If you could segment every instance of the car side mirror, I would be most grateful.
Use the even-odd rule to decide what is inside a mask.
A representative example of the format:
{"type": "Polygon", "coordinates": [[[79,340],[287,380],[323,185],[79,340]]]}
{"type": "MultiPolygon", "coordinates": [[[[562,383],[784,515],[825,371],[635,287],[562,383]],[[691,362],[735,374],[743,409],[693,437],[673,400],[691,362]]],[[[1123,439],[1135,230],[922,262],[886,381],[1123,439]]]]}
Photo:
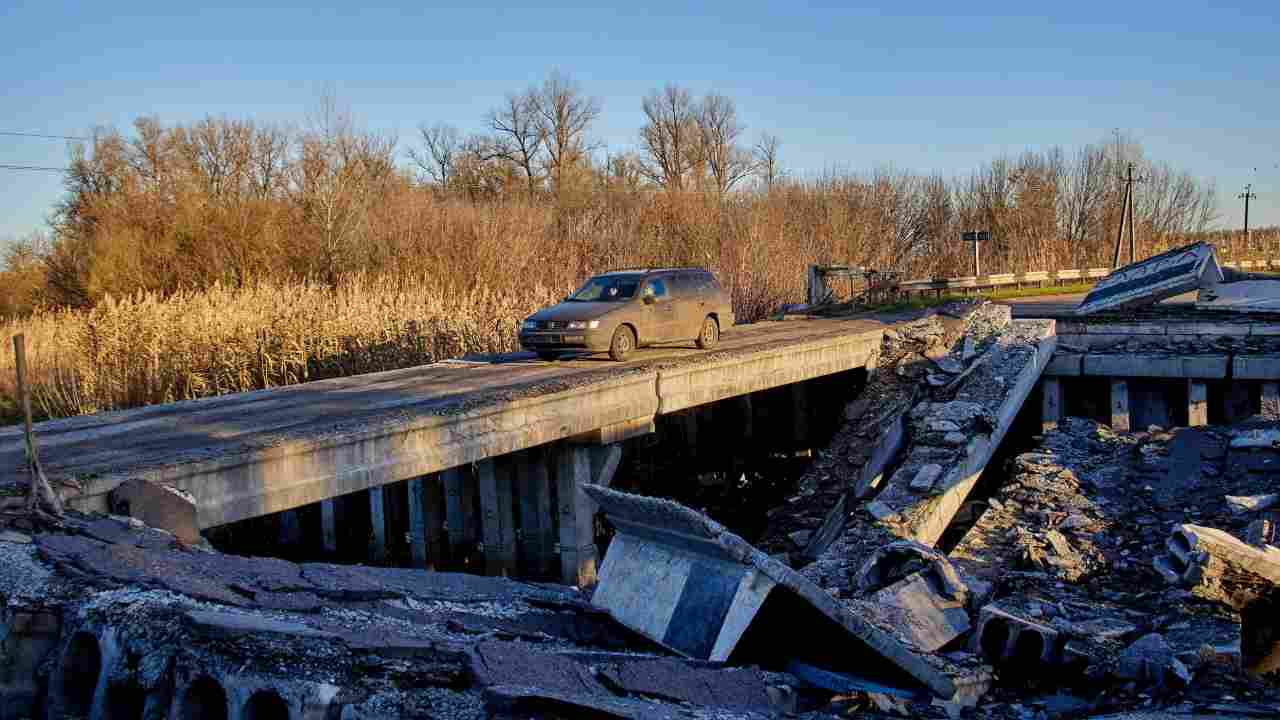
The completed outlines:
{"type": "Polygon", "coordinates": [[[652,305],[656,303],[656,297],[652,295],[645,295],[643,298],[643,303],[647,305],[652,305]]]}

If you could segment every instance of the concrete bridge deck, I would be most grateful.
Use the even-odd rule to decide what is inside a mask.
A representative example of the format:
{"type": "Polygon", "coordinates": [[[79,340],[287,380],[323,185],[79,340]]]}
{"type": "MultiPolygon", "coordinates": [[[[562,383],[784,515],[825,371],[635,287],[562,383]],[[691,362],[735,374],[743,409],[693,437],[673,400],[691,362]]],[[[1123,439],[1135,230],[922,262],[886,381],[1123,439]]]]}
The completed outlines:
{"type": "MultiPolygon", "coordinates": [[[[367,488],[416,477],[557,440],[587,437],[608,442],[649,430],[656,415],[865,366],[878,349],[884,329],[910,316],[756,323],[727,330],[715,351],[668,347],[638,351],[634,360],[621,364],[594,357],[546,363],[522,353],[458,361],[206,399],[39,423],[36,429],[43,465],[51,478],[75,478],[84,488],[71,502],[82,509],[105,509],[107,494],[123,481],[138,477],[176,487],[195,497],[200,527],[210,527],[306,505],[367,488]]],[[[18,473],[25,464],[21,428],[0,429],[0,467],[18,473]]]]}

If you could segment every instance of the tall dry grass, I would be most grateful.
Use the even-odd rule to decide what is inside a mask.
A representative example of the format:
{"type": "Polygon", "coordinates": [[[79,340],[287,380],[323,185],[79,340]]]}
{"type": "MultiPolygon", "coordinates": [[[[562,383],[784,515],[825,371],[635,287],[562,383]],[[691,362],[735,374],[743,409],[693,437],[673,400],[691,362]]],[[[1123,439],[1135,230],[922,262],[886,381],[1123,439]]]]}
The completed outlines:
{"type": "Polygon", "coordinates": [[[446,291],[427,278],[375,278],[357,274],[332,287],[308,283],[263,283],[239,290],[216,286],[202,292],[182,292],[163,298],[147,292],[119,300],[109,298],[87,311],[64,310],[38,313],[24,319],[0,323],[0,397],[16,397],[12,334],[25,334],[32,380],[35,411],[49,418],[134,407],[415,365],[471,353],[513,349],[519,320],[564,294],[564,289],[532,284],[519,294],[493,292],[478,284],[465,291],[446,291]]]}

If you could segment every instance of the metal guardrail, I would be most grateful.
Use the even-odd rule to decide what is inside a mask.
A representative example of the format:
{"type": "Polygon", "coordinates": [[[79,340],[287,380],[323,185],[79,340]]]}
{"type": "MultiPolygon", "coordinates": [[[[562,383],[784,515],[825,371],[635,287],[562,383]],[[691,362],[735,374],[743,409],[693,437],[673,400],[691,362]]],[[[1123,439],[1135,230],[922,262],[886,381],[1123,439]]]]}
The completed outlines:
{"type": "MultiPolygon", "coordinates": [[[[948,291],[964,291],[1028,286],[1033,285],[1042,286],[1046,283],[1058,284],[1063,281],[1089,281],[1107,277],[1111,273],[1111,268],[1084,268],[1052,271],[1041,271],[944,278],[907,280],[897,283],[898,291],[905,294],[937,292],[940,296],[948,291]]],[[[844,278],[852,274],[853,267],[832,265],[828,266],[811,266],[808,278],[809,286],[807,295],[811,304],[825,295],[829,287],[825,279],[829,276],[844,278]]],[[[1280,258],[1268,258],[1236,261],[1220,258],[1223,265],[1242,270],[1257,270],[1280,269],[1280,258]]]]}

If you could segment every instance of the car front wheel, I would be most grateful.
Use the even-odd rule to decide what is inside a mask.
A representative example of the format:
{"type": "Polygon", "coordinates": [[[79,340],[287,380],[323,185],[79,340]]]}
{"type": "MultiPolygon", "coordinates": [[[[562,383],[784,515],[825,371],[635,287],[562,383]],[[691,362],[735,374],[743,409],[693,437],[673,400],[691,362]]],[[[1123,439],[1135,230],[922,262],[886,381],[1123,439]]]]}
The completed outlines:
{"type": "Polygon", "coordinates": [[[635,335],[631,328],[625,325],[617,328],[614,333],[611,340],[609,352],[611,358],[616,361],[623,361],[635,347],[636,343],[635,335]]]}
{"type": "Polygon", "coordinates": [[[719,325],[713,317],[709,316],[704,319],[700,334],[697,339],[697,346],[701,349],[709,349],[713,347],[717,344],[719,337],[719,325]]]}

